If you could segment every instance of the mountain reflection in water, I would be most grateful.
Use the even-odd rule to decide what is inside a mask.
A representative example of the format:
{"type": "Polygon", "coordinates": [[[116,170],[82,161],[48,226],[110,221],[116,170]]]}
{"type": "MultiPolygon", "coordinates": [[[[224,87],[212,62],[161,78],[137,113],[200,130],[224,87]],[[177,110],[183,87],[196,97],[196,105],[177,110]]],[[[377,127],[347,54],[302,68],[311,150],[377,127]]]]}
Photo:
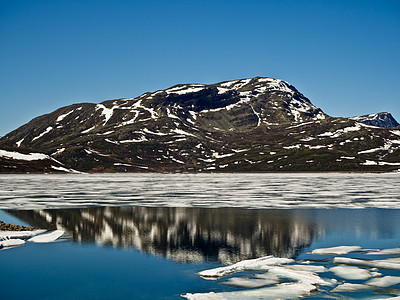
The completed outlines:
{"type": "MultiPolygon", "coordinates": [[[[163,256],[176,261],[200,262],[207,260],[218,261],[225,264],[247,259],[271,255],[279,257],[295,257],[316,239],[323,236],[328,231],[359,233],[366,232],[370,235],[391,235],[396,227],[380,215],[384,211],[375,209],[369,210],[252,210],[237,208],[204,208],[98,207],[100,208],[34,210],[24,211],[8,210],[9,213],[36,227],[64,229],[78,243],[94,242],[100,245],[128,248],[132,247],[146,253],[163,256]]],[[[392,220],[397,221],[395,216],[392,220]]]]}

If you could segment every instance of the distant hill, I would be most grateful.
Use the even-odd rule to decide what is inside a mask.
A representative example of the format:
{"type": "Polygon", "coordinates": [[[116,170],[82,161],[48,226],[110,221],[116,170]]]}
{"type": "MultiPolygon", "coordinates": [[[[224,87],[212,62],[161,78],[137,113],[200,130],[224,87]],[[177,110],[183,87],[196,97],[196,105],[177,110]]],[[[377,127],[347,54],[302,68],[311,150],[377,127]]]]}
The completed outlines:
{"type": "Polygon", "coordinates": [[[36,118],[0,139],[0,147],[28,148],[37,150],[56,159],[67,168],[87,172],[249,172],[278,171],[389,171],[400,169],[400,126],[388,112],[353,118],[335,118],[327,115],[289,83],[277,79],[257,77],[208,85],[198,84],[180,84],[167,89],[145,94],[135,98],[111,100],[98,104],[88,103],[74,104],[36,118]]]}

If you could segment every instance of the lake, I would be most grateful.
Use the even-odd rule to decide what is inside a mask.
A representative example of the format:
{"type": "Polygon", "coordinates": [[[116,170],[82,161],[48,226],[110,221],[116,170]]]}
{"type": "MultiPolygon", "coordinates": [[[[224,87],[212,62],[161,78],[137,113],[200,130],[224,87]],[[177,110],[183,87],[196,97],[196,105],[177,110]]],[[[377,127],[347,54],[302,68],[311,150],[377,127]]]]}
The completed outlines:
{"type": "Polygon", "coordinates": [[[295,174],[109,174],[75,175],[0,175],[0,221],[49,229],[62,229],[67,233],[54,243],[30,243],[17,247],[0,251],[0,269],[2,273],[0,299],[182,299],[181,295],[201,299],[225,298],[232,299],[275,299],[277,294],[284,298],[357,298],[384,299],[400,295],[400,271],[386,266],[399,265],[400,245],[400,173],[382,174],[299,173],[295,174]],[[211,280],[200,276],[198,272],[271,255],[278,258],[293,259],[290,263],[263,269],[244,270],[211,280]],[[282,286],[287,288],[305,280],[295,276],[305,275],[304,266],[315,269],[311,272],[326,283],[314,284],[317,288],[306,294],[294,296],[282,294],[282,286]],[[319,249],[338,246],[360,246],[344,254],[324,252],[317,253],[319,249]],[[357,271],[354,278],[342,278],[341,269],[357,271]],[[264,276],[279,272],[279,281],[273,282],[264,276]],[[375,265],[354,265],[361,259],[375,265]],[[303,268],[286,275],[282,273],[295,268],[303,268]],[[348,260],[338,264],[334,260],[338,258],[348,260]]]}

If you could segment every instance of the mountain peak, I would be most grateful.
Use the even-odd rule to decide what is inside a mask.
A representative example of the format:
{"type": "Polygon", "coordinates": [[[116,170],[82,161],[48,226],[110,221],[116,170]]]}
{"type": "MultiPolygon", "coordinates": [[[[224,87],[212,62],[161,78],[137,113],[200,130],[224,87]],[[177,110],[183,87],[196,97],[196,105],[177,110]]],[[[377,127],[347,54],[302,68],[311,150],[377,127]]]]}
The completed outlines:
{"type": "Polygon", "coordinates": [[[392,128],[396,127],[400,125],[389,112],[379,112],[381,113],[376,113],[362,116],[352,117],[350,119],[356,120],[365,124],[366,124],[383,128],[392,128]]]}

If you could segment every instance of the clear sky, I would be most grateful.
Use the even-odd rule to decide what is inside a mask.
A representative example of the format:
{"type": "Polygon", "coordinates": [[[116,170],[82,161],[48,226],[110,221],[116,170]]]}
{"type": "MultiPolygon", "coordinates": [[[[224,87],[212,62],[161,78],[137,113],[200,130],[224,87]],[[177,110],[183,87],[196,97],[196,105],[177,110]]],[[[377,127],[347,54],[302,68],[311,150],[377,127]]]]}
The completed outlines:
{"type": "Polygon", "coordinates": [[[60,107],[79,102],[96,102],[125,97],[135,97],[147,91],[153,91],[181,83],[213,83],[228,80],[261,76],[277,78],[288,81],[326,113],[333,116],[353,116],[389,110],[400,123],[400,0],[357,0],[345,1],[325,0],[217,1],[193,1],[75,0],[0,0],[0,135],[4,135],[37,116],[51,112],[60,107]]]}

